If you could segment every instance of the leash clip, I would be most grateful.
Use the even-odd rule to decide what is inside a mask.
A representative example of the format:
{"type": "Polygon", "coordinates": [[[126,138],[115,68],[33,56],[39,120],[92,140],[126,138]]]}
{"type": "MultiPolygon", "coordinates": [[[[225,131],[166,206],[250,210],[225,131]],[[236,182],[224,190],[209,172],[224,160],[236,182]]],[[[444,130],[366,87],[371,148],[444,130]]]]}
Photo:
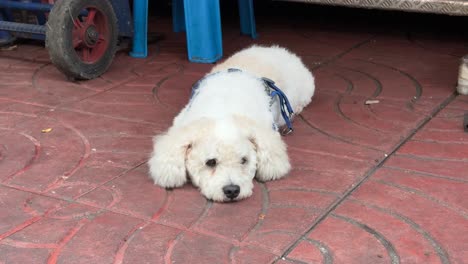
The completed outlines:
{"type": "Polygon", "coordinates": [[[285,128],[284,126],[282,130],[281,128],[281,132],[280,132],[282,136],[286,136],[290,134],[294,131],[293,128],[290,128],[286,126],[285,128]]]}

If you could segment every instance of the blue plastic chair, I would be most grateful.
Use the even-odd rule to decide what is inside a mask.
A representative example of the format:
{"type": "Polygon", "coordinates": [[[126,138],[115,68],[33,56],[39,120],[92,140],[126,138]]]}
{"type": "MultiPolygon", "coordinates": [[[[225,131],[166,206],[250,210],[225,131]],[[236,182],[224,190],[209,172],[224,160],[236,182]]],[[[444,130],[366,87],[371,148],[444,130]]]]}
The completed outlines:
{"type": "Polygon", "coordinates": [[[133,0],[133,16],[134,28],[133,41],[132,51],[130,52],[130,56],[136,58],[147,58],[147,47],[148,9],[148,0],[133,0]]]}
{"type": "MultiPolygon", "coordinates": [[[[173,4],[172,8],[173,14],[173,30],[176,32],[186,31],[187,39],[187,43],[188,57],[191,62],[206,63],[213,63],[220,59],[223,55],[220,10],[220,5],[219,0],[173,0],[173,4]]],[[[134,21],[135,31],[133,41],[133,50],[130,56],[142,58],[147,56],[147,25],[148,9],[147,11],[148,0],[134,0],[134,21]]],[[[256,38],[256,31],[253,4],[253,0],[238,0],[241,33],[256,38]]]]}

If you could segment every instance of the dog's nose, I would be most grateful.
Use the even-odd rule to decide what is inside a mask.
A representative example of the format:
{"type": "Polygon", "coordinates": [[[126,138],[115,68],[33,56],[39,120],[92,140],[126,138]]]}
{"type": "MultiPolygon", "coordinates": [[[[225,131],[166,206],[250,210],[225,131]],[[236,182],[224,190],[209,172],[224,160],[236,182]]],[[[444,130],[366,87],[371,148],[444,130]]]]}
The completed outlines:
{"type": "Polygon", "coordinates": [[[226,197],[232,199],[236,198],[239,195],[240,191],[240,187],[237,185],[232,185],[232,184],[223,187],[223,191],[226,197]]]}

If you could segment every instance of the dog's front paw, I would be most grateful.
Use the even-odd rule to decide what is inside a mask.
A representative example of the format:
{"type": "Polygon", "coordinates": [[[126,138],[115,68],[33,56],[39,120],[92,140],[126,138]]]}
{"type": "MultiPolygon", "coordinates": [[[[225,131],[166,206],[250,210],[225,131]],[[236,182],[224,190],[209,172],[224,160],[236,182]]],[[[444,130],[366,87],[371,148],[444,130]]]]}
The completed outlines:
{"type": "Polygon", "coordinates": [[[255,177],[258,181],[264,182],[279,179],[285,176],[290,172],[291,166],[287,156],[282,156],[284,157],[278,157],[275,159],[271,159],[270,162],[261,164],[258,169],[257,173],[255,177]]]}
{"type": "Polygon", "coordinates": [[[150,172],[150,176],[153,180],[155,184],[165,188],[171,188],[180,187],[184,185],[186,181],[185,171],[185,167],[180,167],[158,160],[158,157],[154,156],[148,161],[150,172]]]}
{"type": "Polygon", "coordinates": [[[162,187],[167,188],[181,187],[187,181],[185,165],[185,155],[187,151],[188,144],[179,143],[179,137],[172,135],[165,135],[154,138],[154,151],[149,161],[148,161],[150,176],[154,181],[154,183],[162,187]]]}

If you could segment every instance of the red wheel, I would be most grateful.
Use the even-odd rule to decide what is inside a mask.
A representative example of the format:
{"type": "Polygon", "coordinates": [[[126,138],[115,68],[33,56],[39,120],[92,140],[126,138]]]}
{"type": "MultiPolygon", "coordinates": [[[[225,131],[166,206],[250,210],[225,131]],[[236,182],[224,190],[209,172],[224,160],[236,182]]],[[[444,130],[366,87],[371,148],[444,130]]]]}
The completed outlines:
{"type": "Polygon", "coordinates": [[[73,22],[74,25],[72,34],[73,38],[73,47],[81,60],[86,63],[94,63],[100,59],[104,55],[109,43],[110,36],[108,28],[108,23],[107,19],[102,12],[94,7],[87,7],[87,16],[75,18],[73,22]]]}
{"type": "Polygon", "coordinates": [[[117,21],[111,5],[107,0],[62,0],[56,2],[49,16],[46,37],[46,44],[52,61],[56,66],[60,70],[68,76],[81,79],[91,79],[100,75],[106,71],[110,65],[116,50],[117,42],[117,21]]]}

